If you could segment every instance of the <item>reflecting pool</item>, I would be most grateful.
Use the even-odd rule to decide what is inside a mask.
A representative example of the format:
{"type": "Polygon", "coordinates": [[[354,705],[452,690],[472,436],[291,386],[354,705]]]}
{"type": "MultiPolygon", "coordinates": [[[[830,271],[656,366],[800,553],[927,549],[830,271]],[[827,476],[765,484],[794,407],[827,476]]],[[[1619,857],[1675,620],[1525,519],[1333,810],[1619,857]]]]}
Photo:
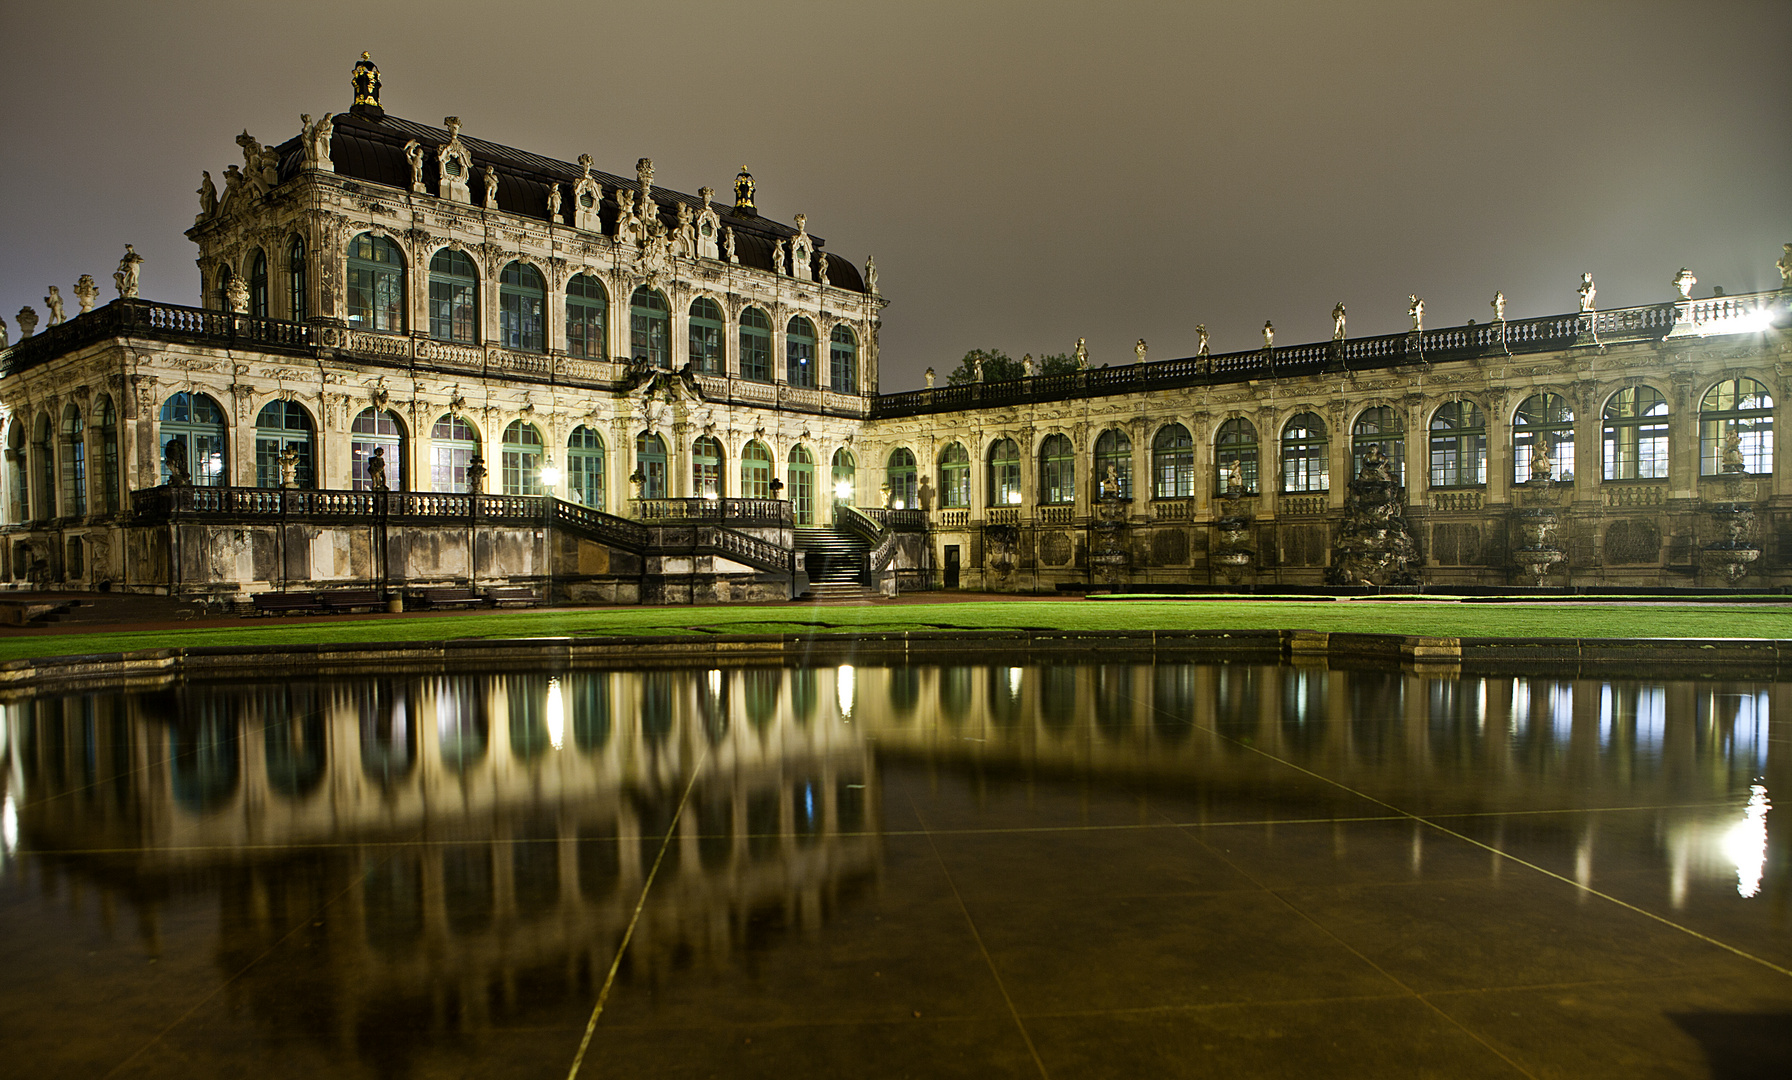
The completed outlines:
{"type": "Polygon", "coordinates": [[[1784,803],[1792,785],[1792,683],[1702,678],[1515,677],[1253,664],[1106,663],[1087,665],[852,666],[497,673],[254,683],[180,683],[163,690],[17,697],[0,706],[0,1026],[10,1075],[61,1076],[582,1076],[1774,1076],[1792,1066],[1792,889],[1784,803]]]}

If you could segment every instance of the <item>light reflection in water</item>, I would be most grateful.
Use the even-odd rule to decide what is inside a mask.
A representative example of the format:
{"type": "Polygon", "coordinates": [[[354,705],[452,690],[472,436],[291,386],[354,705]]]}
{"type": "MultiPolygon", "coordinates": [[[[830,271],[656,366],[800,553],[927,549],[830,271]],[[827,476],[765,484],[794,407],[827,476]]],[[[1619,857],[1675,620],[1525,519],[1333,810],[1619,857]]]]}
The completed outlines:
{"type": "Polygon", "coordinates": [[[550,744],[553,750],[558,751],[562,749],[564,744],[565,718],[565,708],[560,679],[552,676],[549,680],[547,695],[547,725],[550,744]]]}
{"type": "Polygon", "coordinates": [[[1751,899],[1758,893],[1766,860],[1768,837],[1766,819],[1771,806],[1764,785],[1751,785],[1751,792],[1743,820],[1731,828],[1724,836],[1724,851],[1736,866],[1738,895],[1751,899]]]}

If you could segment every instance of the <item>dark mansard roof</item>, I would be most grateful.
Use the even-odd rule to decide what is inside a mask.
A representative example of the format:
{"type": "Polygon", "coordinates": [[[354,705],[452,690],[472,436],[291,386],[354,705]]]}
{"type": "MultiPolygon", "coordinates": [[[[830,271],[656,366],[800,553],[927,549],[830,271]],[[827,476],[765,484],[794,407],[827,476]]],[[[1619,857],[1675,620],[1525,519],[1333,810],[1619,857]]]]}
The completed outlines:
{"type": "MultiPolygon", "coordinates": [[[[408,190],[411,168],[402,148],[414,138],[431,153],[422,178],[429,193],[438,196],[439,171],[435,166],[433,153],[451,139],[446,129],[417,123],[386,114],[377,118],[348,111],[332,117],[331,159],[337,175],[408,190]]],[[[483,190],[483,167],[494,166],[498,176],[498,206],[504,211],[547,221],[548,188],[553,182],[563,185],[563,216],[571,216],[572,185],[584,175],[580,166],[465,135],[459,137],[473,158],[474,172],[467,182],[476,193],[483,190]]],[[[720,198],[711,201],[723,226],[733,228],[740,265],[770,272],[773,244],[795,235],[796,229],[759,216],[735,215],[731,202],[720,198]]],[[[600,209],[604,233],[614,235],[619,211],[612,193],[618,188],[640,192],[638,180],[594,170],[591,175],[607,192],[600,209]]],[[[822,239],[810,233],[817,258],[826,258],[830,286],[865,293],[861,271],[850,261],[819,250],[822,239]]],[[[652,196],[662,222],[669,227],[676,223],[676,204],[685,203],[695,212],[702,210],[702,199],[655,185],[652,196]]],[[[295,137],[275,148],[281,156],[280,179],[283,183],[303,170],[302,139],[295,137]]]]}

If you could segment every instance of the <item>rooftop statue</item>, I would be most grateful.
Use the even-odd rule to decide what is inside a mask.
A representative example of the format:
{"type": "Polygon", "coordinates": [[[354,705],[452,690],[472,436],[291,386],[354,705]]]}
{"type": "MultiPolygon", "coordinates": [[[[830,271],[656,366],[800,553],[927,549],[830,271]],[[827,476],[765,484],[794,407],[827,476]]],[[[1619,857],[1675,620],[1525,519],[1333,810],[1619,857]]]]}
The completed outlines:
{"type": "Polygon", "coordinates": [[[138,295],[140,267],[144,259],[134,251],[134,245],[126,244],[124,254],[114,275],[115,283],[121,299],[135,299],[138,295]]]}
{"type": "Polygon", "coordinates": [[[29,306],[23,306],[16,315],[19,326],[21,341],[31,337],[40,319],[34,309],[29,306]]]}
{"type": "Polygon", "coordinates": [[[412,138],[404,145],[404,151],[410,166],[410,183],[413,191],[424,191],[423,174],[423,168],[425,152],[418,140],[412,138]]]}
{"type": "Polygon", "coordinates": [[[51,327],[61,324],[64,320],[64,303],[57,286],[51,285],[47,287],[49,295],[44,298],[48,314],[46,325],[51,327]]]}
{"type": "Polygon", "coordinates": [[[1146,356],[1148,348],[1145,339],[1139,338],[1135,346],[1135,353],[1137,357],[1137,362],[1142,364],[1146,362],[1146,356]]]}
{"type": "Polygon", "coordinates": [[[498,209],[498,177],[494,166],[488,164],[484,169],[485,207],[489,209],[498,209]]]}
{"type": "Polygon", "coordinates": [[[354,104],[380,107],[379,91],[381,83],[378,68],[370,59],[370,54],[364,51],[352,72],[351,85],[354,91],[354,104]]]}
{"type": "Polygon", "coordinates": [[[1683,267],[1672,282],[1682,300],[1690,299],[1691,290],[1698,281],[1689,268],[1683,267]]]}
{"type": "MultiPolygon", "coordinates": [[[[0,348],[6,348],[9,344],[9,334],[7,325],[3,317],[0,317],[0,348]]],[[[931,368],[929,373],[931,374],[931,368]]]]}
{"type": "Polygon", "coordinates": [[[331,143],[334,125],[333,114],[326,113],[314,124],[308,114],[301,114],[303,157],[304,167],[333,171],[331,152],[331,143]]]}
{"type": "Polygon", "coordinates": [[[1271,321],[1267,319],[1262,329],[1265,350],[1273,349],[1275,330],[1271,321]]]}
{"type": "Polygon", "coordinates": [[[99,291],[91,275],[83,273],[72,289],[79,303],[81,313],[86,313],[92,310],[95,304],[99,291]]]}
{"type": "Polygon", "coordinates": [[[208,171],[202,171],[202,186],[197,190],[200,206],[200,212],[196,220],[203,221],[216,213],[218,206],[218,196],[215,184],[208,171]]]}
{"type": "Polygon", "coordinates": [[[549,190],[547,198],[548,216],[551,222],[560,223],[562,219],[561,212],[562,197],[559,183],[549,184],[549,190]]]}
{"type": "Polygon", "coordinates": [[[1088,368],[1088,353],[1084,337],[1079,337],[1073,351],[1073,356],[1077,370],[1082,370],[1088,368]]]}
{"type": "Polygon", "coordinates": [[[654,180],[654,171],[652,159],[643,157],[637,161],[637,176],[640,187],[640,200],[641,214],[645,217],[654,211],[652,197],[652,192],[654,180]]]}
{"type": "Polygon", "coordinates": [[[1409,294],[1409,301],[1408,314],[1412,322],[1412,332],[1418,332],[1423,330],[1424,301],[1415,294],[1409,294]]]}
{"type": "Polygon", "coordinates": [[[1023,372],[1026,377],[1032,377],[1038,375],[1037,365],[1032,355],[1029,353],[1023,355],[1022,364],[1023,372]]]}
{"type": "Polygon", "coordinates": [[[924,374],[927,389],[933,389],[936,376],[933,367],[926,368],[925,375],[924,374]]]}
{"type": "Polygon", "coordinates": [[[735,181],[735,200],[734,213],[743,216],[753,216],[756,212],[754,203],[755,183],[753,178],[743,165],[735,181]]]}
{"type": "Polygon", "coordinates": [[[726,260],[731,263],[738,263],[734,233],[731,227],[724,227],[723,234],[723,254],[726,260]]]}
{"type": "Polygon", "coordinates": [[[1586,313],[1595,312],[1596,295],[1597,292],[1592,273],[1583,273],[1578,291],[1580,312],[1586,313]]]}
{"type": "Polygon", "coordinates": [[[1497,291],[1490,304],[1494,311],[1494,319],[1497,323],[1506,321],[1505,311],[1506,305],[1506,299],[1502,291],[1497,291]]]}
{"type": "Polygon", "coordinates": [[[1209,339],[1209,333],[1204,324],[1196,324],[1195,330],[1198,336],[1198,357],[1206,357],[1210,356],[1209,339]]]}
{"type": "Polygon", "coordinates": [[[878,293],[878,274],[874,258],[868,255],[865,270],[865,280],[868,292],[874,295],[878,293]]]}
{"type": "Polygon", "coordinates": [[[1792,243],[1785,243],[1783,247],[1783,252],[1782,256],[1775,265],[1782,277],[1782,289],[1792,289],[1792,243]]]}
{"type": "Polygon", "coordinates": [[[1342,342],[1346,335],[1346,308],[1342,301],[1336,304],[1332,312],[1333,324],[1333,342],[1342,342]]]}

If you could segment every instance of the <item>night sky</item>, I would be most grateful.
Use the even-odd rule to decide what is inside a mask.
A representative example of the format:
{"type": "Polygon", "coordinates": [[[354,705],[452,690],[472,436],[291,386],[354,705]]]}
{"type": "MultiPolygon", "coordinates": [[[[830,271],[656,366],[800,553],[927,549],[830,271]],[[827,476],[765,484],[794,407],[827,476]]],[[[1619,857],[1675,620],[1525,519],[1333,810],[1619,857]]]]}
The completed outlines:
{"type": "Polygon", "coordinates": [[[743,162],[757,177],[759,212],[786,222],[800,210],[831,251],[859,263],[875,254],[885,295],[882,390],[912,389],[930,364],[945,373],[968,348],[1053,354],[1087,336],[1093,364],[1131,362],[1136,338],[1149,339],[1151,360],[1190,355],[1204,321],[1216,352],[1256,347],[1266,317],[1283,345],[1329,338],[1331,305],[1345,302],[1353,336],[1404,329],[1407,293],[1423,295],[1431,327],[1488,319],[1493,291],[1505,290],[1511,319],[1573,310],[1580,272],[1595,274],[1602,308],[1664,301],[1682,264],[1699,275],[1697,296],[1777,287],[1773,264],[1792,235],[1792,3],[1095,3],[472,3],[13,5],[0,51],[0,308],[17,339],[16,311],[58,283],[73,312],[72,282],[86,271],[114,298],[110,275],[127,240],[144,255],[143,296],[197,303],[196,249],[180,234],[192,224],[200,171],[239,162],[238,131],[275,144],[298,132],[298,114],[346,110],[350,67],[365,48],[381,67],[387,111],[428,124],[458,114],[468,134],[631,176],[637,157],[653,157],[659,187],[728,191],[743,162]]]}

